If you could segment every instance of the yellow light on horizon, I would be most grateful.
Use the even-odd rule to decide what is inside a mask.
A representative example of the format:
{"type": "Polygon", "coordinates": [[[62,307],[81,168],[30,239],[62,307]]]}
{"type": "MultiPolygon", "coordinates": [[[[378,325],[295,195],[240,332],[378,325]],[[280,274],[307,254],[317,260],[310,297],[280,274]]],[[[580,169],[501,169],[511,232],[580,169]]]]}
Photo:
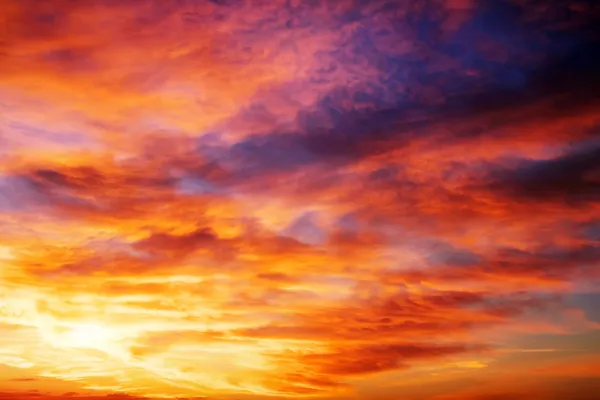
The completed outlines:
{"type": "Polygon", "coordinates": [[[94,349],[102,351],[106,351],[116,341],[117,337],[116,332],[109,328],[100,324],[92,323],[76,323],[70,325],[67,331],[61,339],[60,342],[60,346],[94,349]]]}

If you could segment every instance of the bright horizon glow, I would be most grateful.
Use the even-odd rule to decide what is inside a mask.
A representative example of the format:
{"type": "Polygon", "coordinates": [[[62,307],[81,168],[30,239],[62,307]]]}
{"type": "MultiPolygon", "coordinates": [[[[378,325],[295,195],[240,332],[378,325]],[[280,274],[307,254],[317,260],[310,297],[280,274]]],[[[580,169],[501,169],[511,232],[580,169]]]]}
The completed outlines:
{"type": "Polygon", "coordinates": [[[64,336],[63,344],[69,346],[87,348],[92,348],[102,350],[108,345],[115,340],[115,334],[108,328],[99,324],[89,323],[81,323],[70,325],[68,332],[64,336]]]}

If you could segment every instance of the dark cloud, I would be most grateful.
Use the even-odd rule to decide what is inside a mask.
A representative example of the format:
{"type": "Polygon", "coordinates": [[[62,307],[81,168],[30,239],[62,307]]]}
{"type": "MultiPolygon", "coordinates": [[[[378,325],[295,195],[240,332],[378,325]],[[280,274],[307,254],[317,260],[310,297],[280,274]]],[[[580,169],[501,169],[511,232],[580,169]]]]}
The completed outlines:
{"type": "Polygon", "coordinates": [[[600,148],[596,146],[582,151],[577,151],[554,159],[541,161],[523,161],[520,166],[512,170],[498,173],[499,177],[491,185],[492,189],[519,199],[533,201],[561,201],[574,206],[600,201],[600,181],[597,176],[600,169],[600,148]]]}
{"type": "Polygon", "coordinates": [[[147,238],[136,243],[134,247],[142,251],[150,253],[156,252],[166,254],[182,256],[192,251],[200,249],[214,246],[219,239],[216,235],[210,228],[205,228],[183,235],[174,235],[162,233],[156,233],[147,238]]]}
{"type": "MultiPolygon", "coordinates": [[[[435,345],[437,346],[418,344],[390,344],[388,345],[376,345],[360,347],[351,347],[340,349],[334,353],[309,355],[305,357],[308,363],[315,365],[316,370],[322,373],[334,375],[360,375],[397,369],[417,360],[437,359],[464,352],[466,349],[464,345],[435,345]]],[[[478,346],[472,346],[472,350],[478,346]]]]}
{"type": "MultiPolygon", "coordinates": [[[[341,67],[357,64],[370,66],[377,73],[357,79],[357,83],[334,87],[325,91],[317,102],[298,111],[296,118],[299,129],[292,132],[283,127],[277,131],[255,132],[233,147],[229,156],[234,160],[235,169],[244,176],[296,169],[308,164],[321,163],[330,165],[353,162],[368,155],[389,151],[391,141],[393,147],[404,146],[417,135],[427,134],[425,128],[440,120],[515,110],[543,99],[552,99],[543,113],[565,113],[576,107],[584,107],[591,101],[599,83],[594,72],[600,64],[595,40],[564,30],[553,31],[545,36],[539,34],[539,21],[527,22],[527,9],[521,5],[502,2],[489,2],[448,38],[434,32],[441,17],[432,10],[423,11],[418,23],[409,21],[385,32],[400,43],[407,40],[405,36],[408,31],[417,45],[406,54],[399,55],[377,48],[378,37],[368,37],[378,31],[374,16],[380,15],[385,22],[394,19],[394,6],[380,9],[361,22],[361,29],[355,30],[347,41],[329,55],[341,67]],[[433,63],[441,65],[433,70],[427,67],[433,63]]],[[[452,131],[452,137],[471,136],[474,132],[470,129],[463,132],[452,131]]],[[[498,126],[505,125],[513,119],[504,117],[494,122],[498,126]]],[[[258,100],[249,110],[266,110],[258,100]]]]}
{"type": "Polygon", "coordinates": [[[581,235],[586,239],[591,241],[600,242],[600,221],[593,221],[582,224],[581,229],[582,230],[581,235]]]}

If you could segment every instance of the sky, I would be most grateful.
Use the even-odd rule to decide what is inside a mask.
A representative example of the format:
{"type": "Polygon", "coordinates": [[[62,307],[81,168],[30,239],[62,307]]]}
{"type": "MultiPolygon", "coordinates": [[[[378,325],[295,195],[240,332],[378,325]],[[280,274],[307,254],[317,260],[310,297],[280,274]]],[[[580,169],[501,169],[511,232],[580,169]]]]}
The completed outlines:
{"type": "Polygon", "coordinates": [[[600,389],[600,96],[600,3],[593,0],[91,0],[1,0],[0,5],[0,400],[136,400],[147,399],[233,400],[296,399],[359,400],[597,400],[600,389]]]}

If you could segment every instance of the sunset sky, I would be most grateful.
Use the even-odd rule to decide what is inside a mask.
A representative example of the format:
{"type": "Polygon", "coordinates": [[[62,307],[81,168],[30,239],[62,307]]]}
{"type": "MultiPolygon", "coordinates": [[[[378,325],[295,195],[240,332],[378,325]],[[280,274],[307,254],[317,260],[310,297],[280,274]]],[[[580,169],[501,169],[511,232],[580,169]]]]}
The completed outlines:
{"type": "Polygon", "coordinates": [[[212,400],[318,399],[331,400],[600,400],[600,27],[600,2],[593,0],[0,0],[0,400],[129,400],[182,398],[212,400]]]}

